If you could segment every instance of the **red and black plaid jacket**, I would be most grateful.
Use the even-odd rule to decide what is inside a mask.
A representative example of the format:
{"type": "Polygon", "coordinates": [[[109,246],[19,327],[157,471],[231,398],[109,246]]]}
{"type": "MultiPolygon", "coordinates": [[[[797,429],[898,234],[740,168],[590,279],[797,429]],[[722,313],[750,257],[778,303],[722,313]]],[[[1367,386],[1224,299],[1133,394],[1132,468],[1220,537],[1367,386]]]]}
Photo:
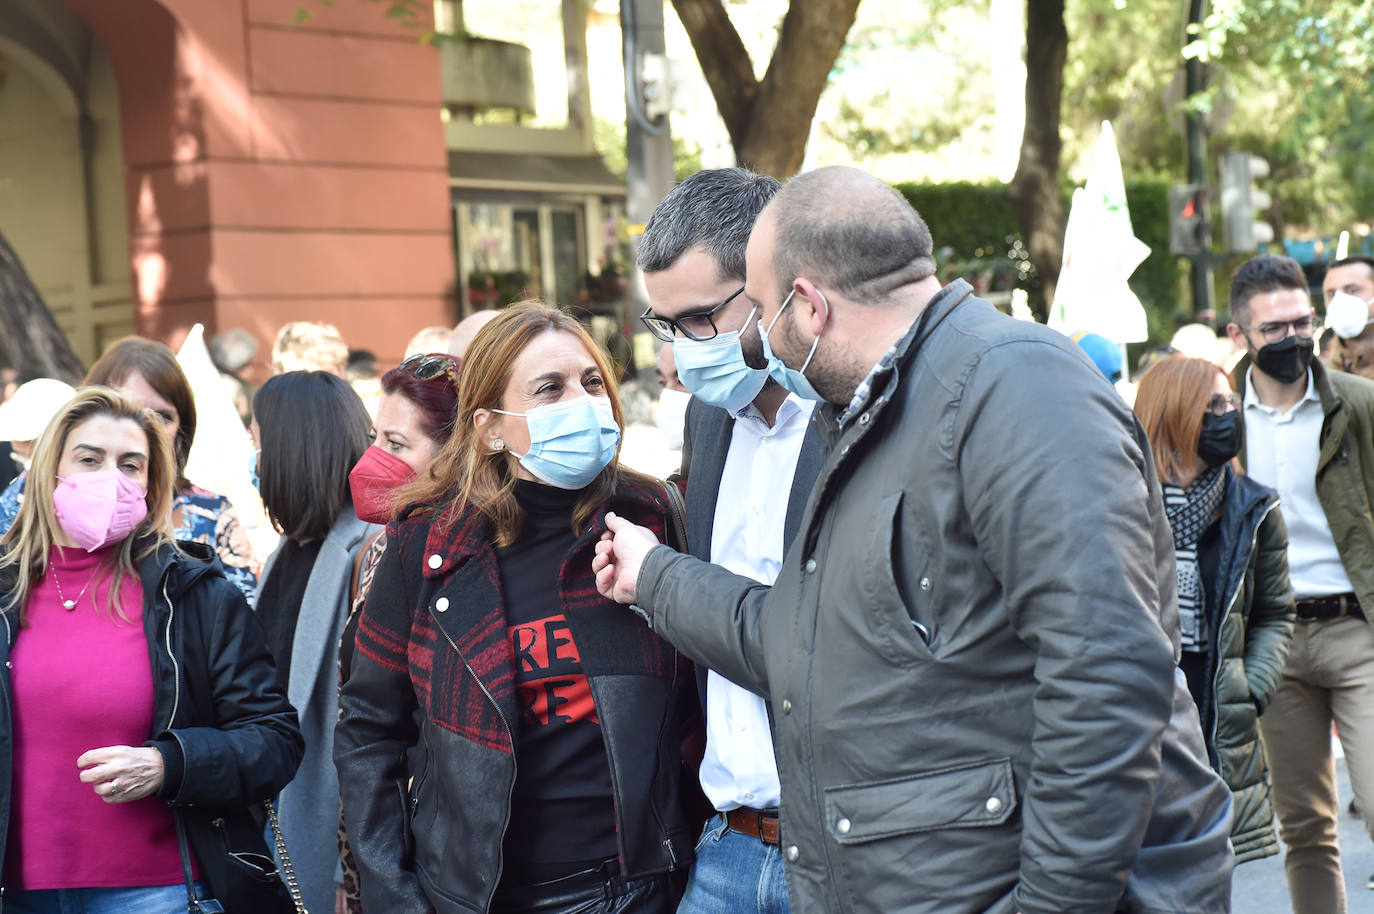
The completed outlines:
{"type": "MultiPolygon", "coordinates": [[[[437,511],[412,510],[387,529],[388,547],[380,562],[359,621],[352,672],[341,697],[342,718],[335,741],[345,813],[361,876],[364,910],[407,910],[422,899],[442,912],[444,894],[484,911],[495,886],[515,769],[512,726],[516,726],[515,661],[504,610],[499,566],[489,522],[477,511],[465,513],[448,525],[436,524],[437,511]],[[404,755],[417,742],[424,750],[424,771],[409,771],[404,755]],[[450,829],[444,810],[462,824],[460,835],[450,829]],[[398,793],[409,798],[409,811],[394,802],[398,793]]],[[[590,684],[611,765],[622,867],[631,877],[688,866],[699,823],[685,811],[696,786],[679,753],[688,728],[700,725],[691,664],[629,609],[605,599],[596,590],[591,564],[608,509],[665,537],[671,510],[661,483],[622,478],[615,494],[595,512],[562,566],[560,599],[590,684]]]]}

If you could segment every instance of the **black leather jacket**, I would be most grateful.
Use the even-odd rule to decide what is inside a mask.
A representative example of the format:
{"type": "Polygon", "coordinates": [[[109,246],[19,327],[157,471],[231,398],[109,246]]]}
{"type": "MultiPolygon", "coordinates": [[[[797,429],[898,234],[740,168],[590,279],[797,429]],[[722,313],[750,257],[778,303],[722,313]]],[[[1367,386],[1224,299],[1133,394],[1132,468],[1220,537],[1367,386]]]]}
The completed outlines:
{"type": "MultiPolygon", "coordinates": [[[[423,513],[392,525],[362,612],[350,677],[341,692],[335,754],[350,845],[358,863],[364,910],[401,914],[486,912],[503,873],[502,846],[517,771],[511,728],[517,725],[509,641],[502,605],[499,568],[485,521],[473,513],[457,520],[447,532],[423,513]]],[[[649,631],[635,614],[596,595],[589,566],[606,507],[663,535],[668,506],[649,486],[622,484],[609,504],[596,511],[564,563],[561,599],[589,681],[609,761],[622,870],[630,879],[688,868],[699,826],[684,810],[693,779],[681,762],[682,735],[697,707],[690,663],[649,631]]]]}
{"type": "MultiPolygon", "coordinates": [[[[224,827],[225,820],[246,817],[248,805],[275,795],[294,775],[304,750],[295,712],[289,704],[257,622],[239,590],[225,579],[206,547],[161,545],[137,566],[144,593],[143,619],[154,683],[154,726],[146,744],[161,750],[166,774],[158,796],[184,819],[193,846],[202,846],[201,839],[224,827]]],[[[0,862],[3,866],[10,815],[13,739],[9,655],[20,629],[13,613],[0,614],[6,637],[0,640],[0,684],[4,687],[0,709],[0,862]]]]}

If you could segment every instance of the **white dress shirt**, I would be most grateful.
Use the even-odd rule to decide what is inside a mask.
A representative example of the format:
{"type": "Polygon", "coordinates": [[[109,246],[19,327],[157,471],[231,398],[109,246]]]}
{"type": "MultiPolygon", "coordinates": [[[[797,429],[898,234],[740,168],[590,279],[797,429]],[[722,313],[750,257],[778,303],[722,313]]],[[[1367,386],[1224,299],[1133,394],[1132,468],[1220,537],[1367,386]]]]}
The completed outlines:
{"type": "Polygon", "coordinates": [[[1288,535],[1288,556],[1290,580],[1298,599],[1351,592],[1353,588],[1343,566],[1325,514],[1318,498],[1315,483],[1319,457],[1323,410],[1309,369],[1307,388],[1303,398],[1286,412],[1259,403],[1251,377],[1247,376],[1246,391],[1243,403],[1246,441],[1247,474],[1253,479],[1278,491],[1288,535]]]}
{"type": "MultiPolygon", "coordinates": [[[[770,586],[775,581],[784,557],[784,526],[793,475],[815,402],[790,394],[778,410],[775,424],[771,429],[751,402],[736,415],[717,500],[712,531],[711,562],[770,586]]],[[[701,787],[716,809],[723,812],[743,806],[765,809],[779,806],[780,788],[765,700],[710,670],[707,687],[707,744],[700,770],[701,787]]]]}

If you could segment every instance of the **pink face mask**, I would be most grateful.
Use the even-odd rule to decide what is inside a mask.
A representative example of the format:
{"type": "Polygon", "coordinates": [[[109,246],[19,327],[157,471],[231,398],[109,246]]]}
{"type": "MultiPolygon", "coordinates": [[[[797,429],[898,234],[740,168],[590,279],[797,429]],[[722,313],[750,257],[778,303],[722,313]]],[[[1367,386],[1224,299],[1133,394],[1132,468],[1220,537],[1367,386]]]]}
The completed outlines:
{"type": "Polygon", "coordinates": [[[374,445],[368,447],[348,476],[356,514],[361,520],[372,523],[387,524],[393,519],[392,502],[396,491],[415,476],[414,470],[401,459],[374,445]]]}
{"type": "Polygon", "coordinates": [[[65,478],[58,476],[53,498],[55,513],[63,530],[70,539],[89,553],[109,544],[122,541],[147,517],[146,492],[116,467],[99,471],[80,473],[65,478]]]}

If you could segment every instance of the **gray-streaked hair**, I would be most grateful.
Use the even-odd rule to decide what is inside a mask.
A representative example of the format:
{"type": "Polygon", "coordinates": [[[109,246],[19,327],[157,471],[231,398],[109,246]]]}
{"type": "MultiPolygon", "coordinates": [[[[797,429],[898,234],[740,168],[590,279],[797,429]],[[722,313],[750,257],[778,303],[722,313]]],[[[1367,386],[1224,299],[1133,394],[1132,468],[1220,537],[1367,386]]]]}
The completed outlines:
{"type": "Polygon", "coordinates": [[[690,248],[701,246],[710,254],[720,269],[723,278],[745,279],[745,251],[755,219],[782,186],[776,179],[741,168],[725,168],[699,171],[682,182],[659,202],[646,226],[638,247],[638,265],[644,273],[653,273],[668,269],[690,248]]]}
{"type": "Polygon", "coordinates": [[[773,267],[779,284],[779,296],[786,296],[796,278],[804,275],[821,287],[828,287],[859,304],[882,304],[895,289],[928,278],[935,273],[932,236],[925,222],[905,198],[890,186],[863,171],[838,166],[819,169],[793,177],[775,198],[768,209],[775,219],[776,235],[773,267]]]}

